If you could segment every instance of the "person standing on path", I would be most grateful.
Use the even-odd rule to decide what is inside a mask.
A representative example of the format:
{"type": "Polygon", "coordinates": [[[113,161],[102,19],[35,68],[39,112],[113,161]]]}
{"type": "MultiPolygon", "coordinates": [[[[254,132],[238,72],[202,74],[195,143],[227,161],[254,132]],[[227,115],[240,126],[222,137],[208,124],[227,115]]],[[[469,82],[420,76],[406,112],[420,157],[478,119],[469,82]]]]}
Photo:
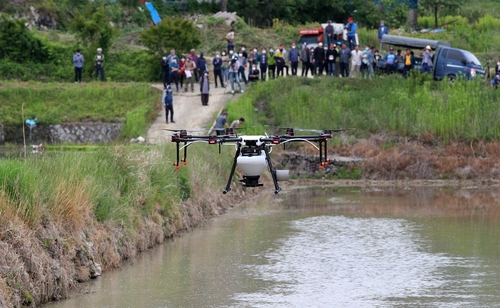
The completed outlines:
{"type": "Polygon", "coordinates": [[[274,53],[274,49],[271,47],[270,46],[268,59],[269,71],[269,78],[270,80],[272,75],[272,79],[275,79],[276,67],[276,62],[274,53]]]}
{"type": "Polygon", "coordinates": [[[358,77],[360,73],[360,69],[362,61],[362,53],[363,52],[359,51],[359,47],[360,46],[356,45],[354,50],[351,53],[351,59],[352,63],[351,70],[351,78],[358,77]]]}
{"type": "Polygon", "coordinates": [[[247,61],[245,56],[244,56],[243,52],[240,51],[239,55],[238,53],[238,60],[240,64],[239,69],[238,71],[241,78],[244,81],[245,85],[248,85],[248,81],[247,81],[245,69],[247,65],[247,61]]]}
{"type": "Polygon", "coordinates": [[[340,75],[343,77],[349,77],[349,60],[351,56],[351,50],[347,48],[345,43],[344,43],[339,53],[340,75]]]}
{"type": "Polygon", "coordinates": [[[201,101],[203,106],[208,106],[209,98],[210,84],[209,80],[208,71],[205,70],[200,77],[200,83],[201,101]]]}
{"type": "Polygon", "coordinates": [[[314,51],[313,62],[314,67],[313,65],[312,75],[322,75],[323,71],[323,67],[325,59],[325,52],[323,48],[323,44],[320,42],[314,51]],[[317,72],[317,68],[319,68],[318,70],[317,72]]]}
{"type": "Polygon", "coordinates": [[[302,63],[302,69],[301,76],[306,76],[307,78],[307,75],[309,67],[309,50],[307,46],[307,42],[304,42],[303,47],[302,51],[301,49],[300,59],[302,63]]]}
{"type": "Polygon", "coordinates": [[[170,67],[171,72],[170,73],[170,85],[173,81],[175,83],[176,87],[176,92],[179,92],[179,74],[180,70],[179,65],[177,62],[177,60],[173,60],[169,67],[170,67]]]}
{"type": "Polygon", "coordinates": [[[225,128],[228,128],[229,126],[227,122],[227,118],[228,114],[227,112],[223,112],[216,120],[216,122],[214,130],[215,130],[217,135],[224,135],[225,133],[225,128]]]}
{"type": "Polygon", "coordinates": [[[166,119],[166,124],[168,124],[169,114],[170,112],[170,122],[172,123],[176,123],[173,119],[174,112],[173,111],[173,97],[172,88],[169,86],[167,86],[164,91],[162,99],[163,105],[165,109],[166,119]]]}
{"type": "Polygon", "coordinates": [[[99,74],[100,72],[101,77],[101,81],[104,82],[105,81],[104,68],[104,56],[102,53],[102,48],[98,48],[97,50],[97,54],[94,59],[95,61],[95,79],[97,82],[99,74]]]}
{"type": "Polygon", "coordinates": [[[188,55],[186,64],[184,66],[184,70],[186,77],[185,88],[185,92],[188,92],[188,83],[191,83],[191,91],[194,92],[194,72],[196,68],[196,66],[194,62],[192,60],[190,56],[189,57],[188,55]]]}
{"type": "Polygon", "coordinates": [[[215,87],[216,89],[218,87],[217,78],[218,76],[221,84],[221,87],[225,87],[224,84],[222,74],[222,68],[223,62],[220,56],[219,52],[216,52],[216,55],[212,62],[214,74],[215,87]]]}
{"type": "Polygon", "coordinates": [[[327,46],[330,46],[334,41],[334,28],[332,24],[330,23],[333,21],[329,20],[327,21],[327,25],[325,28],[324,32],[326,33],[327,37],[327,46]]]}
{"type": "Polygon", "coordinates": [[[74,66],[75,72],[75,84],[82,81],[82,71],[84,59],[84,56],[80,53],[80,49],[78,49],[77,48],[76,53],[73,57],[74,66]]]}
{"type": "Polygon", "coordinates": [[[198,82],[200,76],[201,79],[202,74],[206,71],[208,71],[208,67],[206,61],[206,60],[204,57],[204,52],[200,52],[199,56],[196,62],[195,61],[197,72],[195,75],[197,77],[196,82],[198,82]]]}
{"type": "Polygon", "coordinates": [[[228,52],[230,51],[234,51],[234,29],[231,29],[227,35],[226,36],[227,44],[227,48],[228,52]]]}
{"type": "Polygon", "coordinates": [[[161,61],[162,76],[162,80],[164,87],[165,88],[169,83],[169,70],[170,72],[169,66],[169,62],[168,62],[166,54],[164,54],[161,61]]]}
{"type": "Polygon", "coordinates": [[[336,60],[338,56],[338,53],[336,49],[336,45],[335,43],[331,43],[326,55],[326,60],[328,67],[327,71],[327,75],[330,76],[335,77],[336,73],[336,67],[335,69],[336,60]]]}
{"type": "Polygon", "coordinates": [[[231,92],[234,96],[234,79],[235,81],[235,78],[241,93],[243,93],[244,92],[241,85],[238,74],[240,66],[240,62],[238,61],[238,57],[235,55],[231,61],[229,67],[229,78],[231,85],[232,92],[231,92]]]}
{"type": "Polygon", "coordinates": [[[266,81],[266,75],[268,67],[268,59],[265,48],[262,48],[262,50],[259,58],[258,59],[260,65],[261,81],[266,81]]]}
{"type": "Polygon", "coordinates": [[[297,74],[298,65],[300,57],[300,53],[298,49],[296,48],[296,44],[294,43],[293,42],[292,47],[289,51],[288,55],[288,59],[291,65],[291,72],[292,76],[296,76],[297,74]]]}
{"type": "Polygon", "coordinates": [[[224,50],[222,50],[221,55],[222,64],[221,66],[224,84],[223,86],[224,88],[228,81],[228,67],[230,59],[227,55],[226,51],[224,50]]]}
{"type": "Polygon", "coordinates": [[[383,35],[388,34],[388,28],[385,26],[384,21],[381,21],[378,30],[378,38],[380,46],[381,51],[382,49],[382,42],[381,42],[383,35]]]}

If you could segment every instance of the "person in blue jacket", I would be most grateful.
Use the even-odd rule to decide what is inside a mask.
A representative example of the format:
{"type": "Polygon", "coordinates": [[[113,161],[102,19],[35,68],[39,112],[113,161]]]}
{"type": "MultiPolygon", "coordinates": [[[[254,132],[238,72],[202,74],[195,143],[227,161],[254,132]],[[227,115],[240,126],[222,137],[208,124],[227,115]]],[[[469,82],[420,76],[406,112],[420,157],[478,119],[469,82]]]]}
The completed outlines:
{"type": "Polygon", "coordinates": [[[500,84],[500,75],[496,75],[491,81],[490,85],[492,86],[490,87],[495,87],[497,90],[498,86],[499,82],[500,84]]]}
{"type": "Polygon", "coordinates": [[[76,53],[73,57],[74,66],[75,70],[75,85],[78,81],[79,82],[81,83],[82,77],[82,69],[84,60],[84,56],[80,53],[80,49],[78,49],[77,48],[76,53]]]}
{"type": "Polygon", "coordinates": [[[348,23],[345,27],[348,32],[347,35],[347,40],[348,46],[350,50],[354,50],[354,47],[357,45],[356,40],[356,36],[357,26],[352,17],[349,17],[348,19],[348,23]]]}
{"type": "Polygon", "coordinates": [[[288,53],[288,59],[291,64],[291,66],[292,76],[296,76],[297,74],[298,65],[300,56],[300,52],[299,51],[296,47],[296,45],[297,44],[293,43],[291,48],[288,53]]]}
{"type": "Polygon", "coordinates": [[[174,115],[173,108],[173,95],[171,86],[167,86],[164,91],[162,99],[163,105],[165,109],[166,117],[166,124],[168,124],[169,113],[170,113],[170,117],[171,123],[175,123],[173,119],[173,113],[174,115]]]}
{"type": "Polygon", "coordinates": [[[382,45],[381,40],[384,34],[388,34],[388,29],[386,25],[385,27],[384,21],[381,21],[378,30],[378,39],[380,43],[380,48],[382,51],[382,45]]]}

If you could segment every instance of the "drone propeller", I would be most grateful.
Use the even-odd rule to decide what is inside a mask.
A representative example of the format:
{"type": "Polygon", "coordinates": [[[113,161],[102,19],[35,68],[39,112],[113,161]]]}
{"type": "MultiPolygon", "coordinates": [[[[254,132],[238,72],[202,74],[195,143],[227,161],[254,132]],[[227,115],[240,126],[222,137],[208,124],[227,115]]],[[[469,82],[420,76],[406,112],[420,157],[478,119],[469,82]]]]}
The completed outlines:
{"type": "Polygon", "coordinates": [[[207,130],[193,130],[177,129],[160,129],[163,130],[175,132],[204,132],[207,130]]]}

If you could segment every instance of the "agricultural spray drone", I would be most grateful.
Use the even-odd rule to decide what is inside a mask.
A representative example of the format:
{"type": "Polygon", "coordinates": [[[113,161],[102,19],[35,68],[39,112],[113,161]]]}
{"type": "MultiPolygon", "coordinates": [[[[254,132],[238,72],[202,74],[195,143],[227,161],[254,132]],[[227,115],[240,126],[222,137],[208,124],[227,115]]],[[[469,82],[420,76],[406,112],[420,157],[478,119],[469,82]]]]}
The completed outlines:
{"type": "Polygon", "coordinates": [[[271,174],[275,189],[274,193],[277,194],[283,189],[279,186],[278,181],[289,181],[289,170],[275,170],[271,161],[270,155],[273,146],[282,145],[292,142],[306,142],[314,146],[319,152],[319,169],[321,169],[330,162],[327,156],[327,141],[332,138],[332,133],[344,131],[349,129],[315,130],[300,130],[315,133],[315,135],[295,135],[293,128],[286,128],[285,135],[246,135],[238,136],[235,130],[227,127],[222,135],[207,135],[201,136],[188,134],[193,131],[181,130],[169,130],[174,132],[171,136],[171,141],[176,143],[177,158],[174,165],[178,170],[180,167],[180,162],[187,166],[187,148],[194,143],[207,143],[211,145],[219,145],[219,154],[222,145],[227,144],[235,144],[236,150],[233,163],[227,184],[223,192],[225,194],[231,190],[231,183],[235,170],[237,166],[243,174],[243,178],[239,180],[244,187],[251,187],[264,186],[259,181],[260,175],[267,167],[271,174]],[[184,153],[182,159],[180,156],[182,149],[184,153]]]}

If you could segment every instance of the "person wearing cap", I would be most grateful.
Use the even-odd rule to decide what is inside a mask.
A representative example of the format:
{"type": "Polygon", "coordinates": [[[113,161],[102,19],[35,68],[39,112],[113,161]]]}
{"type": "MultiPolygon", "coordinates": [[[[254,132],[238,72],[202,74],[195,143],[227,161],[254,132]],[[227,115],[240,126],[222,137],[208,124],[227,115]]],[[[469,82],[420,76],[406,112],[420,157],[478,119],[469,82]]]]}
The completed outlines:
{"type": "Polygon", "coordinates": [[[102,53],[102,48],[97,48],[97,54],[94,59],[95,61],[95,79],[97,82],[99,74],[101,75],[101,81],[103,82],[105,81],[104,68],[104,61],[105,59],[103,54],[102,53]]]}
{"type": "Polygon", "coordinates": [[[82,71],[84,59],[84,56],[80,53],[80,49],[78,49],[77,48],[76,53],[73,57],[74,66],[75,72],[75,84],[79,82],[81,83],[82,77],[82,71]]]}
{"type": "Polygon", "coordinates": [[[330,46],[334,39],[334,28],[332,24],[330,23],[333,21],[329,20],[327,21],[327,25],[324,30],[327,36],[327,46],[330,46]]]}
{"type": "Polygon", "coordinates": [[[291,72],[292,76],[296,76],[297,74],[298,65],[300,56],[300,52],[299,51],[296,47],[296,43],[292,43],[292,47],[289,51],[288,55],[288,59],[291,65],[291,72]]]}
{"type": "Polygon", "coordinates": [[[310,62],[310,52],[306,42],[304,42],[303,47],[300,54],[300,59],[302,63],[302,69],[301,76],[306,76],[306,78],[308,73],[310,62]]]}
{"type": "Polygon", "coordinates": [[[163,95],[162,99],[163,105],[165,109],[166,119],[166,124],[170,123],[169,122],[169,112],[170,114],[170,121],[172,123],[176,123],[173,119],[174,112],[173,111],[173,96],[172,89],[170,86],[166,86],[163,95]]]}
{"type": "Polygon", "coordinates": [[[224,111],[216,120],[214,130],[215,130],[217,135],[224,135],[225,131],[225,128],[228,128],[229,126],[227,122],[227,119],[228,113],[224,111]]]}
{"type": "Polygon", "coordinates": [[[202,106],[208,106],[209,98],[210,84],[208,71],[206,70],[201,74],[200,79],[200,86],[201,98],[202,106]]]}
{"type": "Polygon", "coordinates": [[[356,45],[357,45],[356,40],[356,36],[357,26],[352,17],[349,17],[348,19],[348,23],[345,27],[348,32],[347,35],[347,39],[349,50],[353,50],[356,45]]]}
{"type": "Polygon", "coordinates": [[[235,55],[230,61],[229,64],[229,80],[231,84],[232,93],[234,96],[234,79],[235,81],[235,78],[241,93],[243,93],[242,87],[239,78],[238,74],[240,66],[240,62],[238,60],[238,56],[235,55]]]}
{"type": "Polygon", "coordinates": [[[423,58],[422,63],[421,72],[424,73],[431,73],[432,63],[433,54],[432,54],[430,45],[427,45],[425,49],[422,52],[420,56],[423,58]]]}
{"type": "Polygon", "coordinates": [[[382,49],[382,44],[381,40],[383,36],[383,35],[388,34],[388,28],[385,26],[384,21],[381,21],[378,30],[378,39],[380,43],[380,49],[382,49]]]}
{"type": "Polygon", "coordinates": [[[360,71],[362,60],[361,55],[362,57],[362,53],[359,49],[359,45],[356,45],[354,50],[352,51],[351,52],[351,75],[350,73],[351,78],[358,77],[360,73],[360,71]]]}
{"type": "Polygon", "coordinates": [[[261,81],[266,81],[266,75],[268,67],[268,60],[267,51],[265,47],[263,47],[260,55],[258,58],[259,65],[260,69],[261,77],[261,81]]]}
{"type": "Polygon", "coordinates": [[[162,81],[165,89],[169,82],[169,70],[170,72],[169,66],[169,62],[168,62],[166,54],[163,54],[161,62],[160,62],[162,74],[162,81]]]}
{"type": "Polygon", "coordinates": [[[386,66],[386,74],[388,74],[388,75],[394,72],[397,64],[398,62],[398,58],[396,54],[394,54],[394,49],[391,47],[390,46],[389,53],[384,58],[384,59],[386,66]]]}

